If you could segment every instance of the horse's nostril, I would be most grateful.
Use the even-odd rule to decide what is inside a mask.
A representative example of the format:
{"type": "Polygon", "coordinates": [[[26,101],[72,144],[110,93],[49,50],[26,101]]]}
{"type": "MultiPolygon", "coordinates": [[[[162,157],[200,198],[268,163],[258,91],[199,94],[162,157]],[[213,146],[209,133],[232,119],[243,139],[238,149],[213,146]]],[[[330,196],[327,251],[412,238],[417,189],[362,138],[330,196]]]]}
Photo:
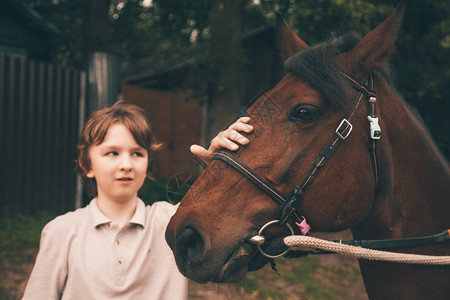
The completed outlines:
{"type": "Polygon", "coordinates": [[[177,240],[178,248],[183,258],[187,263],[192,262],[200,261],[203,256],[205,247],[204,246],[204,241],[202,237],[198,231],[191,227],[187,227],[178,235],[177,240]]]}

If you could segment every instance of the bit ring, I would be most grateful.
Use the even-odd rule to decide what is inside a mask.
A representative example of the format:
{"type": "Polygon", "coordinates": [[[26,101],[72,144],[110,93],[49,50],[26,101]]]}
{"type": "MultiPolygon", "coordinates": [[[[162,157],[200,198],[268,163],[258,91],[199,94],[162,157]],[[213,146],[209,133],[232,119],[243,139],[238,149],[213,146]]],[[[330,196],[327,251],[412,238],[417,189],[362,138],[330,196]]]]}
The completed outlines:
{"type": "MultiPolygon", "coordinates": [[[[258,239],[257,237],[262,240],[263,240],[264,242],[265,238],[262,234],[265,229],[271,225],[276,224],[280,222],[280,220],[272,220],[267,223],[263,226],[262,226],[257,235],[251,238],[250,241],[258,239]]],[[[257,246],[258,249],[263,256],[270,258],[275,258],[280,257],[286,254],[291,248],[292,247],[290,247],[283,252],[279,254],[275,255],[272,255],[265,253],[261,247],[262,243],[260,242],[254,242],[257,246]]],[[[286,222],[286,226],[290,231],[292,236],[293,234],[294,236],[294,231],[292,227],[287,223],[286,222]]]]}

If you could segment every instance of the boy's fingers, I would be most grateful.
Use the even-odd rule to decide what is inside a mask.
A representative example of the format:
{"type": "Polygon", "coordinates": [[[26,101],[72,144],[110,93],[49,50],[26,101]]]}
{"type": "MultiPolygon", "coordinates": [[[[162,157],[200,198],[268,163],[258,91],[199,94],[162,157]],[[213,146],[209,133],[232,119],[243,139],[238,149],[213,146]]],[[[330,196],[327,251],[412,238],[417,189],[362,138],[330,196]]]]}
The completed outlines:
{"type": "Polygon", "coordinates": [[[212,139],[209,149],[207,150],[201,146],[197,145],[193,145],[189,148],[193,154],[202,159],[206,162],[210,161],[213,154],[222,148],[230,150],[235,151],[239,149],[239,145],[236,144],[246,145],[249,141],[248,139],[238,132],[244,132],[249,133],[253,131],[253,126],[247,124],[252,119],[249,117],[240,117],[236,122],[232,124],[225,130],[219,133],[216,137],[212,139]]]}
{"type": "Polygon", "coordinates": [[[242,117],[240,118],[235,122],[247,123],[252,119],[249,117],[242,117]]]}
{"type": "Polygon", "coordinates": [[[237,145],[231,141],[231,139],[228,133],[226,132],[218,138],[218,142],[213,144],[216,146],[213,149],[212,147],[208,150],[211,152],[215,152],[221,148],[225,148],[231,150],[236,150],[238,149],[238,145],[237,145]]]}
{"type": "Polygon", "coordinates": [[[193,144],[195,145],[191,145],[190,149],[191,153],[192,153],[201,159],[206,160],[204,161],[209,161],[210,157],[208,150],[207,150],[201,146],[197,145],[193,144]]]}
{"type": "Polygon", "coordinates": [[[248,124],[237,122],[229,126],[228,130],[232,130],[250,133],[253,129],[253,126],[248,124]]]}
{"type": "Polygon", "coordinates": [[[228,138],[229,140],[237,142],[241,144],[246,144],[250,141],[249,140],[238,132],[234,130],[228,130],[227,133],[228,134],[224,136],[224,138],[228,138]]]}
{"type": "Polygon", "coordinates": [[[238,149],[240,147],[234,143],[230,141],[232,140],[224,139],[223,140],[222,147],[227,149],[229,150],[233,150],[233,151],[238,149]]]}

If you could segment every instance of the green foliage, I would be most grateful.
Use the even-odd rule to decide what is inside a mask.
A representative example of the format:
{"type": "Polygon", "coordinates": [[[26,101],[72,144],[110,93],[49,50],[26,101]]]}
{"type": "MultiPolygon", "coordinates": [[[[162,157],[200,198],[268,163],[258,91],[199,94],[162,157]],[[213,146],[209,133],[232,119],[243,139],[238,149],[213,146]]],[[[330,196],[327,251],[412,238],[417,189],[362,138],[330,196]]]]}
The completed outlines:
{"type": "Polygon", "coordinates": [[[176,48],[189,46],[192,43],[200,42],[208,38],[209,14],[212,7],[212,1],[210,0],[193,1],[185,0],[172,1],[160,0],[154,0],[151,8],[156,16],[154,25],[155,29],[159,30],[162,34],[167,39],[166,44],[173,46],[176,48]]]}
{"type": "MultiPolygon", "coordinates": [[[[214,83],[221,71],[215,64],[220,61],[210,53],[208,49],[221,49],[220,45],[211,47],[211,21],[217,11],[226,6],[228,2],[207,0],[194,1],[182,0],[153,0],[152,5],[145,7],[142,0],[111,0],[110,15],[110,29],[111,51],[119,56],[125,62],[137,62],[142,59],[161,53],[170,54],[192,46],[198,46],[204,54],[200,55],[189,82],[190,86],[199,87],[207,83],[214,83]]],[[[404,20],[397,44],[398,52],[391,58],[397,73],[397,85],[401,93],[410,104],[417,108],[438,144],[446,156],[450,158],[450,120],[446,116],[450,114],[450,18],[450,2],[443,0],[407,1],[404,20]]],[[[242,0],[245,7],[241,23],[241,31],[245,32],[263,26],[274,25],[274,11],[279,10],[293,29],[310,45],[328,38],[330,33],[337,34],[354,31],[364,35],[386,18],[398,4],[400,0],[381,0],[376,2],[369,0],[262,0],[258,1],[242,0]]],[[[64,66],[82,66],[83,29],[85,16],[85,1],[59,0],[21,0],[43,15],[44,19],[56,25],[62,31],[57,44],[57,60],[64,66]]],[[[241,77],[245,59],[238,55],[234,59],[238,62],[234,74],[241,77]]],[[[219,41],[222,45],[226,45],[227,41],[219,41]]],[[[221,89],[221,83],[217,83],[217,88],[221,89]]],[[[223,22],[225,28],[230,24],[223,22]]]]}
{"type": "Polygon", "coordinates": [[[273,13],[274,8],[279,10],[293,30],[298,33],[303,40],[309,44],[313,44],[327,39],[331,33],[345,33],[350,31],[354,31],[363,34],[367,33],[386,17],[393,10],[394,6],[379,3],[375,4],[371,1],[339,0],[304,0],[302,1],[262,1],[260,8],[264,14],[274,18],[273,13]]]}
{"type": "Polygon", "coordinates": [[[0,283],[0,299],[9,300],[10,298],[9,294],[5,287],[3,287],[0,283]]]}
{"type": "Polygon", "coordinates": [[[186,179],[185,177],[177,178],[175,175],[171,180],[167,180],[162,178],[155,180],[146,180],[143,186],[139,192],[139,196],[146,204],[150,205],[155,202],[160,201],[166,201],[173,204],[176,204],[180,202],[192,184],[195,178],[186,179]]]}
{"type": "Polygon", "coordinates": [[[147,180],[145,181],[143,186],[139,192],[139,196],[148,206],[155,202],[160,201],[168,201],[168,181],[164,179],[159,179],[157,180],[151,180],[153,181],[147,180]]]}
{"type": "Polygon", "coordinates": [[[58,62],[64,67],[79,67],[82,62],[82,47],[83,25],[83,20],[84,16],[83,5],[80,5],[79,1],[63,0],[19,0],[42,15],[44,20],[51,23],[57,27],[60,33],[56,42],[56,54],[58,62]]]}
{"type": "Polygon", "coordinates": [[[127,62],[133,60],[137,60],[145,58],[156,51],[160,46],[163,36],[162,32],[152,29],[154,21],[154,12],[150,9],[142,7],[142,1],[136,0],[131,1],[112,1],[111,9],[110,32],[111,47],[110,51],[120,57],[122,61],[127,62]]]}
{"type": "Polygon", "coordinates": [[[407,3],[404,24],[398,40],[398,52],[392,59],[397,70],[398,87],[405,99],[417,109],[439,146],[447,157],[450,157],[450,120],[446,117],[450,112],[450,44],[450,29],[449,25],[450,3],[446,1],[417,1],[413,3],[407,3]]]}
{"type": "Polygon", "coordinates": [[[23,249],[34,248],[39,245],[40,238],[40,234],[43,228],[54,216],[46,213],[40,213],[34,216],[30,216],[20,215],[13,217],[0,220],[0,262],[7,261],[11,263],[32,262],[34,256],[22,254],[23,249]]]}

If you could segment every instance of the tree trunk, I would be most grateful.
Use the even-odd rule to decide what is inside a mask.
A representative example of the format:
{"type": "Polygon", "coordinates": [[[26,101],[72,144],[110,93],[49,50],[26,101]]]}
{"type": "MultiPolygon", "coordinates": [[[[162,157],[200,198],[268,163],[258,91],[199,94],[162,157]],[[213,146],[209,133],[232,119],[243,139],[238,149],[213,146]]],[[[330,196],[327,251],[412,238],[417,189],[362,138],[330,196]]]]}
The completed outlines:
{"type": "Polygon", "coordinates": [[[220,131],[226,128],[238,115],[240,107],[240,91],[239,84],[242,79],[240,76],[244,57],[240,43],[240,39],[242,31],[242,17],[245,5],[245,1],[241,0],[233,0],[229,1],[214,1],[214,6],[210,15],[211,33],[211,46],[210,50],[216,78],[210,79],[207,107],[207,123],[205,135],[205,140],[209,141],[220,131]]]}
{"type": "Polygon", "coordinates": [[[109,29],[109,12],[111,0],[83,0],[84,10],[84,26],[83,49],[84,58],[92,52],[109,52],[110,48],[109,29]]]}

